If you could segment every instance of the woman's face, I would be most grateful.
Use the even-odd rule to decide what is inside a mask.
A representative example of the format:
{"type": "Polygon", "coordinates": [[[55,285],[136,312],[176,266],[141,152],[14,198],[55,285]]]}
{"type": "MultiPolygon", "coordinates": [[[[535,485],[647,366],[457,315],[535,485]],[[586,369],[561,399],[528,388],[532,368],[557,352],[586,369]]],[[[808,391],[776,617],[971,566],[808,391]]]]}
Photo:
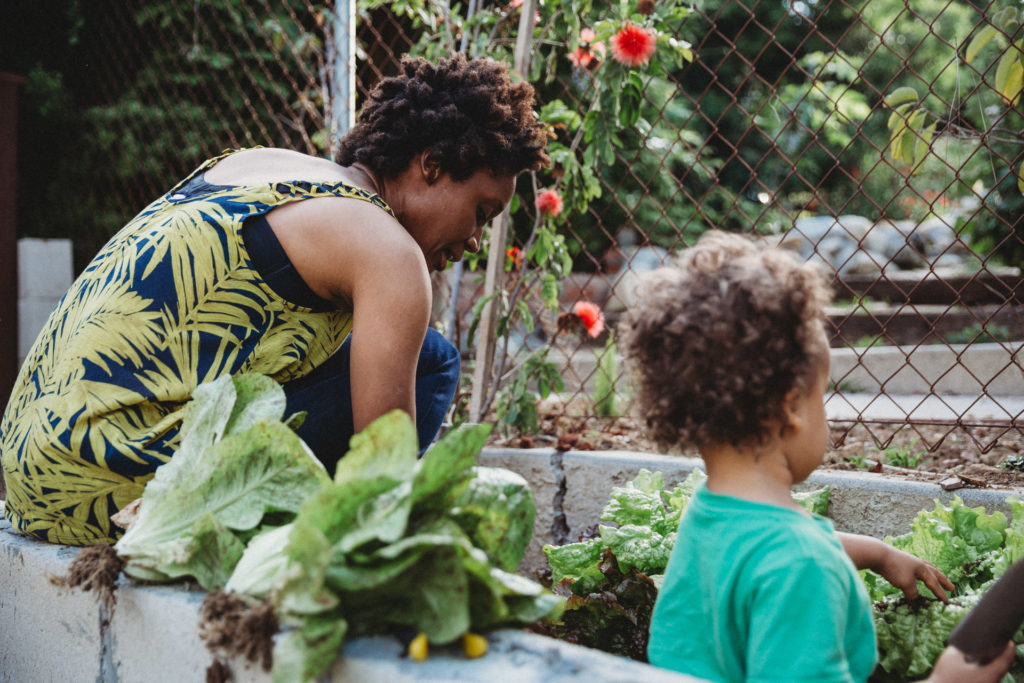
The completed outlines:
{"type": "Polygon", "coordinates": [[[511,175],[496,175],[488,169],[480,169],[464,181],[454,181],[448,173],[429,163],[418,163],[414,160],[414,170],[420,171],[412,176],[402,174],[407,184],[393,207],[399,220],[421,248],[429,268],[433,270],[442,270],[450,262],[460,261],[465,251],[476,253],[480,248],[484,226],[499,214],[510,202],[515,189],[515,177],[511,175]]]}

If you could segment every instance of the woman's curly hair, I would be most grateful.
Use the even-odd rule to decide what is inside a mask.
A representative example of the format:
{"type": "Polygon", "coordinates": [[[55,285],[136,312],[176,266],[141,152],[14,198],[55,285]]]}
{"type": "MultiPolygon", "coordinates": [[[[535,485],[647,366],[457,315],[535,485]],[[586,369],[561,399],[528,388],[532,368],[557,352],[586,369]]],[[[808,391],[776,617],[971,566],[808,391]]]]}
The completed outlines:
{"type": "Polygon", "coordinates": [[[785,396],[793,389],[808,391],[827,351],[824,330],[824,306],[831,296],[822,278],[810,264],[801,265],[780,249],[761,248],[738,234],[709,232],[693,247],[682,252],[676,265],[659,269],[646,278],[620,330],[620,348],[634,381],[638,404],[653,438],[663,445],[687,447],[721,444],[761,443],[772,425],[782,425],[785,396]]]}
{"type": "Polygon", "coordinates": [[[523,170],[536,170],[549,164],[546,129],[533,112],[534,90],[527,82],[511,83],[504,63],[484,58],[468,59],[458,54],[435,64],[423,58],[403,58],[400,75],[383,79],[368,96],[356,124],[340,141],[339,163],[346,166],[358,162],[384,175],[395,175],[404,170],[413,157],[428,148],[439,156],[441,168],[457,181],[465,180],[482,167],[498,173],[516,175],[523,170]]]}

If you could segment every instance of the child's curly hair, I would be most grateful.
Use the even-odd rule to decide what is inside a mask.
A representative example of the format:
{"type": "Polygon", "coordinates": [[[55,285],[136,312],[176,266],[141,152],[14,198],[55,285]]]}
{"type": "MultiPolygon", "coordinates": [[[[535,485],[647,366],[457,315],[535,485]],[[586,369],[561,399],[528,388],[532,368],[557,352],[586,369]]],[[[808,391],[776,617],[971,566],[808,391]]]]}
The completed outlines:
{"type": "Polygon", "coordinates": [[[824,334],[824,306],[831,297],[823,279],[811,265],[801,265],[780,249],[762,249],[741,235],[710,231],[693,247],[682,252],[676,265],[656,270],[645,281],[620,331],[620,348],[633,377],[638,404],[654,439],[663,445],[700,447],[709,444],[762,443],[766,430],[783,422],[784,397],[791,389],[808,390],[827,349],[824,334]]]}
{"type": "Polygon", "coordinates": [[[368,96],[356,124],[341,140],[337,162],[346,166],[358,162],[385,175],[394,175],[404,170],[413,157],[428,148],[441,157],[441,169],[457,181],[465,180],[482,167],[497,173],[515,175],[524,170],[536,170],[549,164],[546,127],[534,114],[534,89],[527,82],[511,83],[504,63],[484,58],[468,60],[461,53],[435,64],[423,58],[403,58],[400,75],[381,80],[368,96]]]}

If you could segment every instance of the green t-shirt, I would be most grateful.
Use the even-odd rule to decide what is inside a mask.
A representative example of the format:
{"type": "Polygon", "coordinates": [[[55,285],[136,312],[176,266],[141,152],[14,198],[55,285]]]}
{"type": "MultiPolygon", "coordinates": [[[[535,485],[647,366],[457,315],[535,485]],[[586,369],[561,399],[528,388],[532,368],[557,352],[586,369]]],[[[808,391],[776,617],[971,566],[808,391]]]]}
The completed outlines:
{"type": "Polygon", "coordinates": [[[686,510],[653,614],[648,651],[651,664],[714,681],[730,682],[865,681],[876,664],[875,636],[866,590],[827,518],[811,518],[792,510],[716,494],[701,486],[686,510]]]}

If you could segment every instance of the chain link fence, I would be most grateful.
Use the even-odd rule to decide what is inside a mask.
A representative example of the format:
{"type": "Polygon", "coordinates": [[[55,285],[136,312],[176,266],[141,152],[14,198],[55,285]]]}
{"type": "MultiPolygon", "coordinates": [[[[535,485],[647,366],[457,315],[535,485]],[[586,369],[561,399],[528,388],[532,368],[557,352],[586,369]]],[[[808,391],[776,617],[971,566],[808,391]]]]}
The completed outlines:
{"type": "MultiPolygon", "coordinates": [[[[560,311],[544,310],[539,301],[524,299],[538,316],[537,328],[513,327],[496,350],[498,372],[512,376],[533,350],[547,345],[566,385],[560,401],[548,409],[587,416],[625,411],[629,393],[606,343],[611,331],[596,338],[558,334],[558,315],[582,299],[602,307],[609,331],[631,303],[637,279],[711,228],[748,232],[819,264],[832,279],[836,299],[829,310],[833,385],[826,407],[839,440],[854,427],[866,428],[877,445],[885,448],[899,429],[915,430],[925,448],[935,448],[952,433],[962,434],[982,453],[1024,429],[1024,187],[1017,187],[1024,160],[1024,107],[1019,91],[1024,62],[1019,2],[784,1],[729,0],[698,7],[678,24],[676,39],[691,42],[694,59],[665,78],[645,81],[637,123],[620,133],[629,140],[596,172],[601,195],[560,227],[573,256],[573,274],[563,279],[560,311]]],[[[310,0],[154,2],[104,0],[79,19],[76,48],[89,67],[82,77],[90,145],[77,151],[73,165],[59,166],[58,181],[78,188],[71,215],[21,203],[22,234],[53,233],[75,220],[76,263],[81,268],[109,234],[204,159],[230,146],[273,145],[329,156],[332,8],[310,0]]],[[[384,2],[360,7],[357,102],[417,44],[423,28],[384,2]]],[[[584,106],[597,82],[592,68],[611,56],[591,45],[582,64],[576,36],[565,36],[542,67],[549,74],[537,88],[543,104],[558,98],[570,108],[584,106]]],[[[474,305],[483,294],[482,266],[463,273],[457,287],[452,268],[437,277],[436,321],[465,345],[474,305]]],[[[519,215],[532,217],[532,189],[521,179],[519,215]]],[[[508,246],[522,246],[529,234],[515,222],[508,246]]],[[[420,3],[440,25],[442,4],[420,3]]],[[[520,1],[489,8],[511,16],[520,1]]],[[[463,353],[470,364],[477,350],[466,346],[463,353]]]]}

